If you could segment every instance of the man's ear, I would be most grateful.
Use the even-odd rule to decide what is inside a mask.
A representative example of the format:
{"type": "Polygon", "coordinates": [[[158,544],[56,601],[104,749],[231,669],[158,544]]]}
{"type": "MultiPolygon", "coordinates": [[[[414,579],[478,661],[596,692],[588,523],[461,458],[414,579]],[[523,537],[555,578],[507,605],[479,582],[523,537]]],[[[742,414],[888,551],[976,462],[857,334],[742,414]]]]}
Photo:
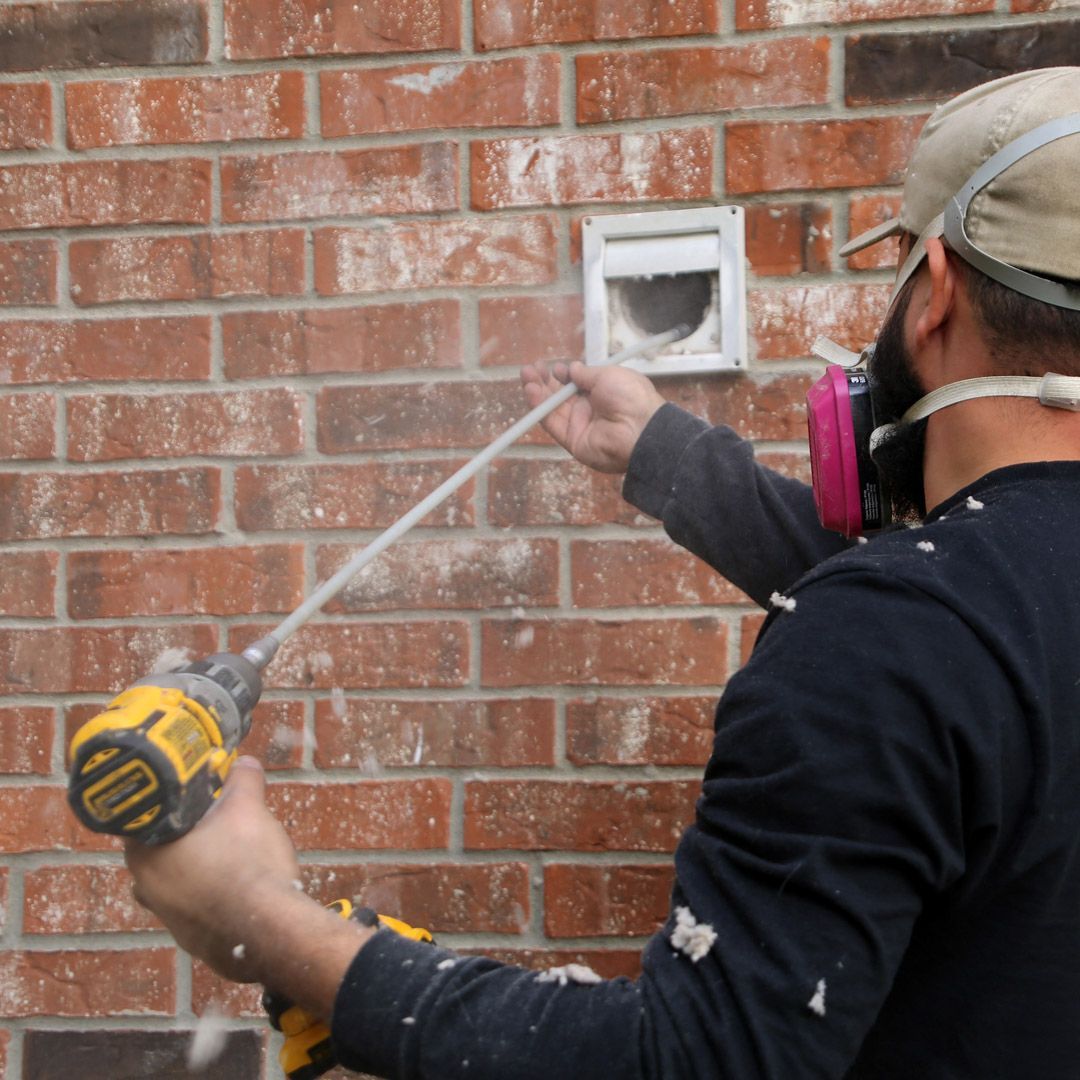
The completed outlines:
{"type": "Polygon", "coordinates": [[[928,273],[928,286],[922,297],[915,328],[916,347],[923,348],[933,335],[944,327],[953,312],[957,287],[957,273],[940,238],[931,236],[926,242],[926,258],[928,273]]]}

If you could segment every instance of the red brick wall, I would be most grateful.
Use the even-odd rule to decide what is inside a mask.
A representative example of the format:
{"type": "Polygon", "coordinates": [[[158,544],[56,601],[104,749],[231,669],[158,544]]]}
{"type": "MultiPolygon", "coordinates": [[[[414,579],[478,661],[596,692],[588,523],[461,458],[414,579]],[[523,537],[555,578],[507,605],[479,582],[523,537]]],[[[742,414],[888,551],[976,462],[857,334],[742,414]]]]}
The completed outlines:
{"type": "MultiPolygon", "coordinates": [[[[584,214],[734,202],[747,208],[752,364],[747,373],[665,381],[667,395],[752,437],[770,462],[805,476],[801,395],[819,366],[807,354],[818,332],[855,345],[872,336],[887,296],[888,254],[866,253],[845,268],[835,254],[845,237],[892,213],[908,150],[933,103],[983,79],[1026,67],[1080,62],[1080,10],[1061,0],[325,0],[68,0],[0,4],[0,999],[0,1069],[8,1076],[106,1078],[181,1067],[187,1027],[215,1003],[240,1023],[212,1076],[259,1076],[265,1043],[255,989],[227,987],[187,960],[132,901],[116,845],[79,829],[64,804],[64,748],[72,729],[168,650],[240,649],[523,411],[516,374],[521,362],[581,355],[580,226],[584,214]]],[[[325,900],[351,891],[456,943],[536,965],[579,958],[606,974],[636,971],[638,949],[665,912],[673,845],[691,814],[717,693],[747,653],[761,618],[743,596],[676,549],[619,498],[617,481],[587,472],[535,433],[444,506],[291,641],[273,667],[248,747],[274,771],[270,798],[302,850],[310,889],[325,900]]]]}

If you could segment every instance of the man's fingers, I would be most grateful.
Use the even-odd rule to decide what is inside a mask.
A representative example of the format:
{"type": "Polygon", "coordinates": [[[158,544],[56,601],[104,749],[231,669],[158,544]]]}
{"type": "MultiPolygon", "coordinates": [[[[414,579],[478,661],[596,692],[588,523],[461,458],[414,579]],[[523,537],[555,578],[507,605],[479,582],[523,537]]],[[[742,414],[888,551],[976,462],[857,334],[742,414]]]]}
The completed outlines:
{"type": "Polygon", "coordinates": [[[265,796],[265,775],[259,760],[249,756],[241,756],[231,767],[222,792],[221,799],[255,799],[262,803],[265,796]]]}

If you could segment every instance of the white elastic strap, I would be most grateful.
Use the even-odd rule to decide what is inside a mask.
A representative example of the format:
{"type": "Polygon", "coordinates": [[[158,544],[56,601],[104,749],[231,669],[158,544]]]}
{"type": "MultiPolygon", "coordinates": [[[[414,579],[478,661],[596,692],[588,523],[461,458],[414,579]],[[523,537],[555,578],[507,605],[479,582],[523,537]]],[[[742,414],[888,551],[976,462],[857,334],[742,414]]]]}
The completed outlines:
{"type": "Polygon", "coordinates": [[[829,363],[835,364],[845,368],[852,368],[858,365],[862,358],[863,354],[852,351],[824,336],[819,336],[811,347],[811,353],[829,363]]]}

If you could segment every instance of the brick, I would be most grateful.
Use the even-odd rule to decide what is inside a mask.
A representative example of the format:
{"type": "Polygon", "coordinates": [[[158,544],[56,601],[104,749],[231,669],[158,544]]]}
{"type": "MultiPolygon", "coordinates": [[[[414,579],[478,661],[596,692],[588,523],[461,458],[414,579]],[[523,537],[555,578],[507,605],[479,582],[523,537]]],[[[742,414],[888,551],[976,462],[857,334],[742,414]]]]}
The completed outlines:
{"type": "Polygon", "coordinates": [[[29,934],[82,934],[131,932],[163,929],[158,920],[134,900],[132,893],[132,879],[125,867],[110,865],[65,865],[28,869],[24,875],[23,932],[29,934]]]}
{"type": "MultiPolygon", "coordinates": [[[[30,150],[48,146],[52,140],[52,106],[51,87],[46,83],[21,83],[0,85],[0,150],[30,150]]],[[[3,14],[0,8],[0,27],[2,27],[3,14]]],[[[4,38],[0,29],[0,44],[4,38]]]]}
{"type": "Polygon", "coordinates": [[[44,460],[55,457],[56,398],[52,394],[38,393],[27,393],[0,397],[0,458],[7,460],[44,460]]]}
{"type": "Polygon", "coordinates": [[[711,113],[755,108],[825,104],[828,100],[829,40],[822,37],[761,42],[745,46],[608,52],[577,57],[577,121],[582,124],[711,113]]]}
{"type": "Polygon", "coordinates": [[[765,620],[766,616],[760,613],[743,616],[740,622],[740,666],[744,666],[748,662],[756,641],[759,632],[765,620]]]}
{"type": "MultiPolygon", "coordinates": [[[[369,463],[335,466],[243,466],[237,469],[235,510],[238,526],[246,532],[269,530],[360,528],[384,528],[392,524],[460,467],[460,462],[401,462],[397,463],[369,463]]],[[[419,524],[431,526],[459,525],[465,528],[474,524],[473,485],[471,481],[419,524]]]]}
{"type": "Polygon", "coordinates": [[[665,539],[571,541],[571,588],[573,605],[577,608],[728,604],[748,602],[744,594],[701,560],[665,539]]]}
{"type": "Polygon", "coordinates": [[[726,675],[727,626],[717,618],[703,617],[691,619],[665,620],[520,619],[510,620],[485,620],[482,629],[482,685],[489,687],[544,685],[703,685],[724,683],[726,675]]]}
{"type": "Polygon", "coordinates": [[[293,56],[378,54],[456,49],[461,46],[460,5],[454,0],[410,1],[388,4],[375,0],[322,0],[317,4],[297,4],[289,0],[227,0],[225,7],[225,55],[232,60],[293,56]]]}
{"type": "Polygon", "coordinates": [[[567,757],[574,765],[671,765],[700,766],[708,759],[712,744],[716,695],[701,696],[612,698],[604,697],[570,701],[567,706],[567,757]]]}
{"type": "Polygon", "coordinates": [[[726,127],[726,181],[729,194],[823,188],[828,189],[880,185],[899,185],[925,116],[897,116],[871,119],[729,123],[726,127]]]}
{"type": "Polygon", "coordinates": [[[61,321],[12,321],[0,324],[0,372],[8,383],[17,384],[144,380],[165,381],[201,380],[209,377],[211,320],[206,316],[187,317],[61,321]]]}
{"type": "Polygon", "coordinates": [[[48,775],[51,770],[51,760],[55,723],[55,710],[51,707],[16,706],[12,707],[0,707],[0,773],[15,774],[48,775]]]}
{"type": "Polygon", "coordinates": [[[582,937],[650,935],[658,930],[668,916],[674,873],[672,865],[646,865],[599,866],[570,864],[553,864],[544,868],[545,932],[550,937],[567,938],[582,937]]]}
{"type": "Polygon", "coordinates": [[[315,765],[320,768],[357,768],[369,774],[380,768],[417,767],[444,767],[448,768],[553,766],[554,762],[555,703],[545,699],[462,701],[394,701],[337,695],[315,702],[315,765]]]}
{"type": "Polygon", "coordinates": [[[602,977],[608,979],[620,977],[635,979],[641,974],[641,949],[495,949],[485,947],[481,949],[462,949],[463,954],[479,953],[502,963],[510,964],[532,970],[545,970],[573,964],[581,964],[590,968],[602,977]]]}
{"type": "Polygon", "coordinates": [[[510,365],[516,368],[528,363],[566,361],[582,358],[584,350],[584,306],[580,294],[553,296],[523,296],[486,298],[479,301],[479,338],[478,357],[482,367],[510,365]]]}
{"type": "Polygon", "coordinates": [[[90,474],[24,473],[0,473],[0,541],[78,537],[142,536],[168,534],[198,535],[216,531],[220,512],[220,471],[216,469],[185,468],[176,470],[103,472],[90,474]]]}
{"type": "Polygon", "coordinates": [[[822,273],[832,270],[832,248],[833,224],[831,208],[825,203],[804,202],[793,204],[755,205],[746,208],[746,252],[748,260],[756,276],[791,276],[802,273],[822,273]]]}
{"type": "Polygon", "coordinates": [[[396,916],[440,934],[490,933],[519,934],[530,910],[528,866],[518,861],[475,864],[321,864],[303,867],[306,891],[327,904],[340,897],[355,898],[385,914],[396,916]]]}
{"type": "Polygon", "coordinates": [[[19,165],[0,168],[0,229],[23,229],[145,224],[204,224],[210,221],[211,162],[199,159],[179,158],[148,161],[90,161],[19,165]]]}
{"type": "Polygon", "coordinates": [[[275,783],[268,788],[267,805],[288,831],[293,842],[299,850],[339,851],[344,850],[419,850],[444,848],[448,845],[452,783],[447,779],[406,780],[308,784],[300,783],[275,783]]]}
{"type": "Polygon", "coordinates": [[[446,141],[411,146],[270,155],[226,157],[222,162],[222,218],[228,222],[291,220],[344,215],[389,215],[436,212],[457,209],[459,201],[457,186],[457,147],[446,141]]]}
{"type": "Polygon", "coordinates": [[[720,29],[717,5],[709,0],[677,0],[671,3],[657,3],[653,0],[626,0],[620,4],[581,3],[570,0],[537,0],[531,4],[508,5],[502,0],[476,0],[474,6],[475,44],[478,51],[528,45],[623,39],[652,38],[714,33],[720,29]]]}
{"type": "MultiPolygon", "coordinates": [[[[155,1077],[159,1080],[184,1080],[192,1074],[186,1060],[192,1041],[192,1030],[156,1031],[110,1029],[89,1031],[31,1030],[27,1032],[24,1051],[26,1074],[38,1080],[64,1080],[76,1076],[83,1080],[117,1080],[122,1077],[155,1077]]],[[[206,1080],[233,1080],[240,1077],[254,1078],[263,1075],[263,1033],[257,1030],[233,1030],[222,1033],[222,1044],[212,1063],[197,1071],[197,1075],[206,1080]]]]}
{"type": "Polygon", "coordinates": [[[477,209],[711,198],[713,191],[714,132],[710,127],[654,132],[477,140],[471,145],[471,204],[477,209]]]}
{"type": "Polygon", "coordinates": [[[185,649],[196,655],[206,655],[216,650],[217,638],[212,626],[199,626],[89,628],[53,627],[42,629],[0,629],[0,693],[12,694],[107,693],[115,692],[153,669],[159,657],[168,650],[185,649]]]}
{"type": "Polygon", "coordinates": [[[396,67],[327,72],[320,75],[322,135],[327,138],[388,132],[460,128],[536,126],[558,124],[560,117],[560,57],[554,53],[492,61],[409,65],[396,67]]]}
{"type": "MultiPolygon", "coordinates": [[[[226,378],[233,379],[348,372],[369,373],[404,369],[461,368],[462,359],[460,302],[445,300],[346,308],[229,313],[221,317],[226,378]]],[[[366,413],[370,421],[378,414],[366,413]]]]}
{"type": "MultiPolygon", "coordinates": [[[[523,538],[510,540],[443,540],[404,544],[391,549],[361,570],[327,606],[328,611],[358,613],[367,611],[421,609],[476,609],[518,606],[541,607],[558,605],[559,552],[556,540],[523,538]]],[[[360,547],[325,546],[317,550],[316,575],[321,582],[337,572],[360,547]]]]}
{"type": "Polygon", "coordinates": [[[304,569],[302,544],[211,548],[118,550],[71,552],[68,561],[67,606],[72,619],[117,618],[140,615],[159,617],[174,615],[235,615],[256,612],[289,612],[303,600],[304,569]]]}
{"type": "MultiPolygon", "coordinates": [[[[363,689],[458,687],[465,685],[469,674],[468,623],[446,621],[309,625],[301,629],[285,643],[263,681],[269,688],[308,689],[354,688],[363,689]]],[[[229,638],[244,647],[266,631],[265,627],[250,626],[234,628],[229,638]]]]}
{"type": "Polygon", "coordinates": [[[81,306],[124,301],[175,301],[247,296],[263,297],[295,295],[305,291],[305,235],[301,229],[161,237],[133,236],[100,240],[76,240],[69,248],[72,298],[81,306]]]}
{"type": "Polygon", "coordinates": [[[513,849],[518,850],[627,851],[672,852],[686,825],[692,820],[694,802],[701,789],[698,781],[595,782],[534,780],[485,780],[465,783],[465,850],[513,849]]]}
{"type": "Polygon", "coordinates": [[[512,218],[398,222],[379,227],[329,228],[315,231],[315,287],[320,294],[331,295],[446,287],[541,285],[554,281],[557,273],[555,221],[546,215],[512,218]]]}
{"type": "MultiPolygon", "coordinates": [[[[266,1013],[261,1004],[263,989],[259,984],[237,984],[219,977],[201,962],[194,960],[192,964],[192,986],[191,991],[192,1009],[198,1015],[212,1007],[222,1016],[236,1019],[255,1018],[264,1026],[267,1022],[266,1013]]],[[[252,1076],[261,1077],[264,1073],[256,1072],[252,1076]]],[[[220,1080],[230,1080],[223,1076],[220,1080]]],[[[184,1080],[178,1076],[175,1080],[184,1080]]]]}
{"type": "Polygon", "coordinates": [[[228,143],[250,139],[297,139],[304,135],[304,73],[291,71],[224,77],[134,79],[70,83],[65,87],[68,145],[73,149],[128,145],[183,144],[214,142],[228,143]]]}
{"type": "Polygon", "coordinates": [[[811,470],[808,453],[766,452],[759,452],[754,455],[762,464],[787,477],[798,480],[807,485],[811,484],[811,470]]]}
{"type": "Polygon", "coordinates": [[[140,394],[99,394],[74,396],[68,400],[68,458],[73,461],[107,461],[136,458],[162,458],[196,456],[241,457],[296,454],[303,446],[303,400],[300,394],[284,389],[242,391],[152,395],[140,394]]]}
{"type": "Polygon", "coordinates": [[[206,60],[208,38],[206,0],[99,0],[95,2],[23,3],[0,8],[0,71],[29,71],[106,66],[139,66],[196,63],[206,60]]]}
{"type": "Polygon", "coordinates": [[[41,305],[54,304],[57,299],[58,246],[56,240],[33,240],[29,241],[0,241],[0,305],[41,305]]]}
{"type": "Polygon", "coordinates": [[[55,614],[55,603],[54,594],[59,556],[56,551],[10,551],[0,553],[0,614],[11,617],[48,618],[55,614]]]}
{"type": "MultiPolygon", "coordinates": [[[[89,831],[77,820],[68,805],[66,786],[19,786],[15,787],[0,787],[0,854],[23,854],[35,852],[76,851],[82,852],[120,850],[120,839],[89,831]]],[[[0,1000],[3,994],[3,979],[0,975],[0,1000]]],[[[0,965],[4,955],[0,951],[0,965]]]]}
{"type": "Polygon", "coordinates": [[[736,30],[750,30],[818,23],[830,24],[911,18],[923,16],[969,15],[994,10],[994,0],[736,0],[736,30]]]}
{"type": "MultiPolygon", "coordinates": [[[[528,411],[519,381],[497,383],[475,381],[432,384],[327,387],[317,394],[316,405],[319,450],[328,454],[397,449],[440,449],[485,446],[528,411]],[[380,418],[374,425],[368,418],[373,415],[380,418]]],[[[548,440],[538,427],[521,439],[525,444],[548,440]]]]}
{"type": "Polygon", "coordinates": [[[753,290],[748,298],[748,319],[753,327],[758,360],[773,360],[809,356],[813,341],[820,335],[827,336],[850,348],[859,349],[875,338],[886,310],[890,288],[886,285],[845,284],[804,286],[774,290],[753,290]]]}
{"type": "MultiPolygon", "coordinates": [[[[903,197],[899,195],[854,196],[850,201],[848,238],[853,238],[891,218],[899,215],[903,197]]],[[[848,268],[856,270],[883,269],[895,269],[898,263],[899,239],[894,237],[856,253],[847,259],[848,268]]]]}

